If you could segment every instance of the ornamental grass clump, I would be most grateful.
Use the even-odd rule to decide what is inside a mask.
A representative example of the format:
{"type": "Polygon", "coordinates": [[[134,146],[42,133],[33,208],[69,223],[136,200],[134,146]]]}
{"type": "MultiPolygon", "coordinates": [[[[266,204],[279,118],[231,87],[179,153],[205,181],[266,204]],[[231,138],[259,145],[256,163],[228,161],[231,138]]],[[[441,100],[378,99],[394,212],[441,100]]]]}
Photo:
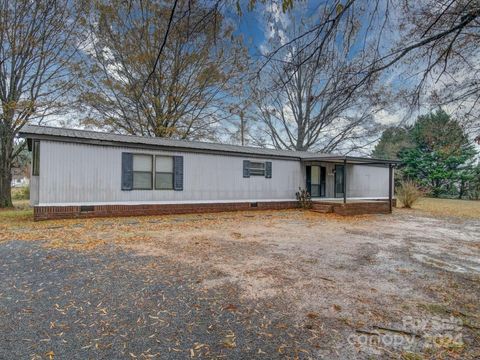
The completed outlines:
{"type": "Polygon", "coordinates": [[[396,194],[397,200],[399,200],[405,208],[411,208],[414,203],[418,201],[418,200],[422,195],[422,193],[415,182],[411,181],[403,181],[397,189],[396,194]]]}

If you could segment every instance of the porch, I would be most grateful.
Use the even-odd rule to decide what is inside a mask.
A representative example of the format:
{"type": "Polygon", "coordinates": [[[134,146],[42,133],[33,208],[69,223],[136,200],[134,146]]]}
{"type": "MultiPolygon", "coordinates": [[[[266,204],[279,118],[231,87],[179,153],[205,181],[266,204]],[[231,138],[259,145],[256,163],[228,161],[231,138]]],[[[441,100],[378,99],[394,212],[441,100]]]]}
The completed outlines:
{"type": "Polygon", "coordinates": [[[396,201],[393,197],[394,183],[394,167],[398,162],[390,160],[363,158],[343,156],[327,156],[321,155],[303,161],[305,171],[306,189],[311,195],[313,204],[311,210],[326,213],[336,213],[342,215],[354,215],[380,213],[392,213],[392,207],[396,205],[396,201]]]}

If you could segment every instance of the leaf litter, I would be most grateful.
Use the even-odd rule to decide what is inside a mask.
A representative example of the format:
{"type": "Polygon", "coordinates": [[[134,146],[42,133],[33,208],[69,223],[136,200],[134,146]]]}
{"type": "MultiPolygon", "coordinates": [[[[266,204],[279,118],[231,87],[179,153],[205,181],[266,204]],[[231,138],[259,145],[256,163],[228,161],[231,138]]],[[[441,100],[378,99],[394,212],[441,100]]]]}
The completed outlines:
{"type": "MultiPolygon", "coordinates": [[[[409,213],[394,220],[381,216],[346,217],[294,211],[148,217],[50,221],[35,223],[23,218],[19,221],[0,221],[2,247],[12,245],[12,240],[27,243],[20,251],[30,261],[40,254],[42,261],[38,275],[49,278],[22,280],[13,277],[0,292],[1,303],[14,282],[17,287],[13,292],[23,295],[21,316],[49,316],[47,335],[32,345],[30,355],[41,355],[69,347],[89,357],[95,354],[118,354],[133,358],[161,358],[162,353],[179,354],[179,358],[244,356],[272,358],[273,354],[287,358],[311,358],[340,355],[345,358],[354,358],[356,350],[344,345],[347,334],[366,325],[388,326],[400,320],[405,299],[414,304],[408,311],[424,315],[424,311],[414,305],[428,301],[449,301],[456,310],[478,315],[478,307],[471,303],[478,292],[478,279],[469,273],[463,300],[453,300],[453,289],[443,286],[426,293],[423,283],[444,284],[446,277],[457,276],[448,273],[441,275],[436,270],[420,263],[408,252],[416,246],[411,235],[431,220],[426,218],[413,225],[409,213]],[[38,305],[37,300],[43,296],[54,302],[53,314],[38,305]],[[73,335],[82,339],[79,348],[71,344],[73,335]],[[355,288],[348,286],[355,279],[355,288]]],[[[474,351],[478,335],[467,333],[467,346],[455,350],[466,356],[474,351]]],[[[448,238],[440,237],[439,246],[450,245],[448,238]]],[[[18,261],[6,265],[24,271],[18,261]]],[[[478,242],[469,241],[470,248],[478,252],[478,242]]],[[[429,239],[438,238],[439,229],[431,232],[429,239]]],[[[476,229],[477,224],[470,222],[465,228],[476,229]]],[[[445,223],[444,229],[457,227],[445,223]]]]}

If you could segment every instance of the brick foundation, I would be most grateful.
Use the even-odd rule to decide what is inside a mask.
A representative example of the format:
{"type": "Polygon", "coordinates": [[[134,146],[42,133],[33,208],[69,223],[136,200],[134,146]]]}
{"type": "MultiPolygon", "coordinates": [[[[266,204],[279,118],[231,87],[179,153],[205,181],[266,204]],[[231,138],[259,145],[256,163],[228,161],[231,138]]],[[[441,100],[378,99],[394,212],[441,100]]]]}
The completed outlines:
{"type": "MultiPolygon", "coordinates": [[[[296,201],[285,201],[271,202],[266,202],[210,203],[186,204],[155,204],[133,205],[104,205],[82,206],[34,206],[34,220],[85,218],[102,217],[163,215],[174,214],[201,213],[232,211],[259,210],[278,210],[295,208],[299,207],[296,201]]],[[[313,206],[313,210],[326,213],[331,212],[346,216],[350,215],[375,214],[389,213],[388,201],[375,201],[353,202],[345,204],[341,203],[314,201],[313,206]]],[[[396,200],[393,198],[393,206],[396,206],[396,200]]]]}
{"type": "Polygon", "coordinates": [[[104,205],[82,206],[34,206],[34,220],[62,219],[81,218],[104,217],[127,216],[158,215],[215,212],[252,210],[277,210],[295,208],[298,206],[296,201],[281,201],[277,202],[264,202],[212,203],[184,204],[155,204],[133,205],[104,205]]]}

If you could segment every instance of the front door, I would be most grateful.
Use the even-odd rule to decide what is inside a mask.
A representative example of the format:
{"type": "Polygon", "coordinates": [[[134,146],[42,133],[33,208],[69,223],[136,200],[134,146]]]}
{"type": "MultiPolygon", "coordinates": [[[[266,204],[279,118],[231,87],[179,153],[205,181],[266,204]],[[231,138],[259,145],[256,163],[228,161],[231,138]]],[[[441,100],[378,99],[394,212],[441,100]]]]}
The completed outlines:
{"type": "Polygon", "coordinates": [[[326,170],[326,168],[322,166],[316,166],[312,165],[306,167],[306,183],[307,191],[310,193],[311,197],[325,197],[326,170]]]}
{"type": "Polygon", "coordinates": [[[335,181],[334,179],[335,187],[334,186],[335,193],[335,197],[343,197],[344,195],[345,184],[344,183],[344,165],[335,165],[335,181]]]}

